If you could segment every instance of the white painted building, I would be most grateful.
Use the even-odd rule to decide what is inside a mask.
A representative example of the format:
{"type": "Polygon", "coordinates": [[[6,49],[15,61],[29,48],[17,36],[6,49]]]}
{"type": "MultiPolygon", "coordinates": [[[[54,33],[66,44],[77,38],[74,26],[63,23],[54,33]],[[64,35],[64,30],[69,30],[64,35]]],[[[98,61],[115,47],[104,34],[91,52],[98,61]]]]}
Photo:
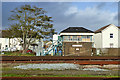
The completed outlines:
{"type": "MultiPolygon", "coordinates": [[[[21,44],[19,43],[23,40],[20,38],[0,38],[0,50],[5,51],[11,51],[22,50],[23,49],[21,44]]],[[[34,38],[31,40],[35,42],[31,43],[33,44],[30,44],[29,49],[30,49],[34,51],[36,51],[38,43],[39,43],[39,40],[35,39],[35,41],[34,40],[34,38]]],[[[28,37],[28,39],[29,39],[29,38],[28,37]]],[[[41,38],[41,40],[42,40],[42,39],[41,38]]],[[[43,44],[42,45],[43,47],[43,44]]]]}
{"type": "Polygon", "coordinates": [[[56,46],[57,45],[57,41],[60,35],[54,34],[53,37],[53,42],[56,46]]]}
{"type": "Polygon", "coordinates": [[[19,42],[20,38],[0,38],[0,49],[3,50],[11,50],[9,49],[21,50],[22,48],[21,44],[20,46],[20,40],[19,42]]]}
{"type": "Polygon", "coordinates": [[[118,27],[113,24],[110,24],[101,28],[96,31],[95,30],[94,39],[94,47],[97,48],[120,48],[120,27],[118,27]]]}
{"type": "Polygon", "coordinates": [[[118,33],[118,46],[120,49],[120,27],[117,28],[119,28],[118,33]]]}

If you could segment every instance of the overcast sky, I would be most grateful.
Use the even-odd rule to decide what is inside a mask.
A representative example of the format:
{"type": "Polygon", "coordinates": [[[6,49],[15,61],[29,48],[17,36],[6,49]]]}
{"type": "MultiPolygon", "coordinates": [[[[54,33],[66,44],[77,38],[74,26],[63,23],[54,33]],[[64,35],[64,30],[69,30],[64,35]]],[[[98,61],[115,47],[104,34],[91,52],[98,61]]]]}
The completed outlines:
{"type": "Polygon", "coordinates": [[[40,7],[44,9],[44,10],[48,12],[47,14],[52,17],[53,21],[54,28],[55,28],[57,32],[59,32],[69,27],[77,27],[81,26],[94,31],[95,30],[99,29],[99,28],[112,23],[113,24],[118,25],[118,3],[116,2],[2,2],[2,29],[8,28],[10,24],[10,21],[8,21],[9,16],[10,18],[11,13],[10,11],[15,9],[16,7],[20,7],[22,5],[29,4],[33,6],[34,5],[38,7],[40,7]]]}

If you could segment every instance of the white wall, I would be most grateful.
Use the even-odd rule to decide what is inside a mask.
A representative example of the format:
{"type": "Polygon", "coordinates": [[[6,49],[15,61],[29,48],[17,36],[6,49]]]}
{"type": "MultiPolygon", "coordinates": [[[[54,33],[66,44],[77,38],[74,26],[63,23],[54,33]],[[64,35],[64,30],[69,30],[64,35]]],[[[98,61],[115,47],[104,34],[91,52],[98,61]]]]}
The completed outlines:
{"type": "Polygon", "coordinates": [[[110,43],[113,43],[113,48],[118,48],[118,28],[114,25],[110,25],[109,27],[105,28],[102,32],[102,48],[110,48],[110,43]],[[113,38],[110,38],[110,33],[113,33],[113,38]]]}
{"type": "Polygon", "coordinates": [[[9,38],[0,38],[1,49],[5,49],[5,45],[8,45],[9,47],[9,38]]]}
{"type": "Polygon", "coordinates": [[[120,49],[120,30],[119,28],[118,39],[118,45],[120,49]]]}
{"type": "Polygon", "coordinates": [[[8,49],[10,45],[11,48],[16,47],[19,51],[21,46],[19,45],[20,43],[17,38],[10,38],[12,39],[6,38],[0,38],[1,49],[5,49],[7,44],[8,49]],[[9,43],[10,43],[10,44],[9,45],[9,43]]]}
{"type": "Polygon", "coordinates": [[[102,48],[102,37],[101,39],[102,34],[101,33],[98,33],[94,34],[93,38],[94,36],[94,47],[97,48],[102,48]]]}
{"type": "MultiPolygon", "coordinates": [[[[23,49],[22,46],[20,45],[20,42],[22,40],[21,38],[12,38],[9,40],[9,38],[0,38],[1,50],[5,50],[6,49],[6,47],[5,47],[7,45],[8,47],[7,48],[16,48],[17,50],[22,50],[23,49]],[[11,43],[9,44],[9,43],[11,43]],[[10,41],[10,42],[9,42],[10,41]],[[10,46],[10,47],[9,47],[10,46]]],[[[33,43],[38,44],[39,43],[39,40],[38,39],[35,39],[35,42],[33,43]]],[[[29,47],[29,49],[33,50],[33,46],[30,45],[29,47]]],[[[41,37],[42,47],[43,47],[43,39],[41,37]]],[[[37,46],[36,45],[34,50],[36,50],[37,46]]],[[[32,40],[34,41],[34,38],[32,40]]]]}
{"type": "Polygon", "coordinates": [[[54,34],[53,37],[53,41],[56,40],[58,40],[58,36],[60,35],[54,34]]]}
{"type": "Polygon", "coordinates": [[[10,41],[10,47],[16,47],[18,49],[16,50],[21,50],[20,41],[18,41],[22,39],[20,38],[11,38],[10,41]]]}
{"type": "Polygon", "coordinates": [[[58,36],[59,36],[61,35],[54,34],[53,37],[53,42],[56,46],[57,44],[58,36]]]}

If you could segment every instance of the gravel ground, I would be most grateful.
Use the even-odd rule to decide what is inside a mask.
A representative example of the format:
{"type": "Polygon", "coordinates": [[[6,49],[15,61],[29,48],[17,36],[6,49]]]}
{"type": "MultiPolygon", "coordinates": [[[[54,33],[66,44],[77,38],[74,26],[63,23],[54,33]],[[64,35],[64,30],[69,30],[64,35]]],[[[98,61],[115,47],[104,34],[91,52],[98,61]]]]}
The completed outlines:
{"type": "Polygon", "coordinates": [[[112,75],[114,76],[119,75],[120,70],[118,65],[102,65],[104,66],[96,65],[86,65],[70,64],[67,63],[61,64],[62,63],[58,64],[36,64],[20,63],[11,63],[13,64],[8,63],[4,63],[2,64],[3,68],[2,73],[5,74],[24,74],[33,76],[44,75],[104,75],[104,76],[108,75],[112,75]],[[19,68],[23,68],[24,69],[19,69],[19,68]],[[21,67],[22,66],[24,67],[21,67]],[[53,69],[54,68],[56,69],[53,69]]]}
{"type": "MultiPolygon", "coordinates": [[[[22,69],[34,69],[47,70],[85,70],[98,71],[109,71],[106,69],[100,69],[102,68],[98,65],[86,65],[82,67],[80,67],[82,66],[78,64],[64,63],[59,64],[55,63],[56,64],[29,64],[16,66],[13,68],[22,69]]],[[[103,66],[103,68],[111,68],[111,67],[112,66],[112,68],[114,68],[118,67],[116,65],[110,65],[108,66],[109,65],[105,66],[107,65],[103,66]]]]}
{"type": "Polygon", "coordinates": [[[77,64],[76,64],[62,63],[60,64],[32,64],[22,65],[16,66],[13,68],[24,69],[34,69],[47,70],[66,70],[69,69],[67,70],[73,69],[78,70],[79,69],[79,65],[77,64]]]}

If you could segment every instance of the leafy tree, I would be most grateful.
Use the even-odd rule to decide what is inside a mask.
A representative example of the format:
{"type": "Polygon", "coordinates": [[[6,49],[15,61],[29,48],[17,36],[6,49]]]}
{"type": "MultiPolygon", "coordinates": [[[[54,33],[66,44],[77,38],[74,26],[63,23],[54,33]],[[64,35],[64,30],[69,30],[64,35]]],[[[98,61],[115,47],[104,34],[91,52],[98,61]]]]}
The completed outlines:
{"type": "Polygon", "coordinates": [[[42,9],[44,8],[39,8],[35,6],[31,7],[33,6],[28,5],[24,5],[19,8],[16,8],[12,11],[10,12],[14,13],[10,16],[9,20],[11,21],[15,21],[14,22],[9,29],[10,32],[11,30],[12,36],[13,37],[19,37],[24,41],[20,42],[23,43],[23,53],[25,53],[30,44],[34,42],[35,40],[33,39],[41,39],[39,38],[50,39],[51,37],[51,33],[54,33],[55,29],[54,31],[52,22],[54,21],[50,20],[53,18],[46,15],[47,12],[44,10],[42,9]]]}

